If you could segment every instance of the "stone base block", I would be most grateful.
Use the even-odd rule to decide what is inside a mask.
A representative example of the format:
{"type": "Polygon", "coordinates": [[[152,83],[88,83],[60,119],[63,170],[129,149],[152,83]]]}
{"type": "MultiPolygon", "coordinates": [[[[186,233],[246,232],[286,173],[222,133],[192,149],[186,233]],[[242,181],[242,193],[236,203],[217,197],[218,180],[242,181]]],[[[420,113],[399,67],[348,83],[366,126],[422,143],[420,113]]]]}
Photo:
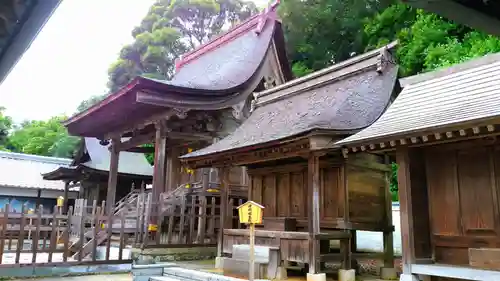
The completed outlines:
{"type": "Polygon", "coordinates": [[[223,269],[223,267],[224,257],[216,257],[215,260],[215,268],[218,269],[223,269]]]}
{"type": "Polygon", "coordinates": [[[401,281],[420,281],[418,277],[416,275],[410,274],[402,274],[401,273],[399,281],[400,280],[401,281]]]}
{"type": "Polygon", "coordinates": [[[162,276],[164,272],[164,268],[173,267],[175,267],[175,264],[165,263],[161,264],[157,264],[139,265],[136,264],[132,265],[132,270],[131,270],[133,277],[133,281],[148,281],[151,277],[158,276],[162,276]]]}
{"type": "Polygon", "coordinates": [[[381,279],[386,280],[396,280],[398,279],[397,272],[396,268],[391,268],[384,267],[380,268],[380,275],[381,279]]]}
{"type": "Polygon", "coordinates": [[[287,271],[285,267],[281,266],[280,267],[279,266],[276,274],[275,279],[276,280],[286,280],[287,278],[287,271]]]}
{"type": "Polygon", "coordinates": [[[347,269],[340,269],[338,273],[338,280],[341,281],[355,281],[356,279],[356,271],[353,269],[345,270],[347,269]]]}
{"type": "Polygon", "coordinates": [[[312,274],[308,273],[307,276],[307,281],[326,281],[326,275],[325,273],[317,274],[312,274]]]}

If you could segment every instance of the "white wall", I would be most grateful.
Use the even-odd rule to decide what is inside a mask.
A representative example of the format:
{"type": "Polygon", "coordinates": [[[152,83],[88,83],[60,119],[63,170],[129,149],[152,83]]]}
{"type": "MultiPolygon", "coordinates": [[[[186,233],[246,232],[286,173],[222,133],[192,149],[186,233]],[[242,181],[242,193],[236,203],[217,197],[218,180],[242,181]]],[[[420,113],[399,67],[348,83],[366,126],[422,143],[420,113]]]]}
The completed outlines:
{"type": "MultiPolygon", "coordinates": [[[[383,237],[382,233],[378,232],[357,231],[356,239],[358,250],[364,251],[375,252],[383,252],[383,237]]],[[[395,255],[400,256],[402,252],[401,239],[400,213],[399,208],[399,203],[393,203],[393,210],[392,212],[393,224],[395,228],[394,235],[394,249],[395,255]]]]}
{"type": "MultiPolygon", "coordinates": [[[[38,195],[38,189],[29,188],[11,187],[0,186],[0,195],[7,196],[14,196],[31,197],[36,198],[38,195]]],[[[64,191],[56,190],[42,190],[41,194],[41,198],[46,198],[55,199],[60,196],[64,196],[64,191]]],[[[69,195],[69,199],[77,199],[77,192],[72,191],[68,193],[69,195]]]]}

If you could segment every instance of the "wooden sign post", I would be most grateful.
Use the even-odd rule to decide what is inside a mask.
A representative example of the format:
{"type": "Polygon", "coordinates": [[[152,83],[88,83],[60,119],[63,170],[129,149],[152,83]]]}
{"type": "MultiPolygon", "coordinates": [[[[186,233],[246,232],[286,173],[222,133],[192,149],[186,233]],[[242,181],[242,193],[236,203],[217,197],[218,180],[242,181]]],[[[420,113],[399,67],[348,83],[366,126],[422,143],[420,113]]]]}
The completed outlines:
{"type": "Polygon", "coordinates": [[[249,261],[249,280],[252,281],[254,280],[255,264],[255,224],[262,224],[263,211],[264,207],[256,202],[248,201],[237,208],[238,209],[239,219],[240,223],[247,224],[249,225],[250,254],[249,261]]]}

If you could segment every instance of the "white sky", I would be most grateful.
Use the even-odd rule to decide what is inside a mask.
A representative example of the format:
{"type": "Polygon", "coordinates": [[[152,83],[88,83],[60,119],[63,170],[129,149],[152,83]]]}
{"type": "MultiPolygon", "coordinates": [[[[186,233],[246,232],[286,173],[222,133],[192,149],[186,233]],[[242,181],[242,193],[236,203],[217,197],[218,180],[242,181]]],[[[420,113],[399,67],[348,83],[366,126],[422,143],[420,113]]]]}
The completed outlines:
{"type": "MultiPolygon", "coordinates": [[[[122,46],[132,42],[131,30],[138,25],[147,12],[154,0],[64,0],[29,49],[0,87],[0,105],[7,108],[6,114],[14,118],[17,123],[27,119],[46,119],[56,115],[63,114],[72,115],[81,101],[93,95],[106,93],[107,71],[111,63],[115,61],[122,46]]],[[[267,0],[254,0],[258,6],[267,3],[267,0]]]]}

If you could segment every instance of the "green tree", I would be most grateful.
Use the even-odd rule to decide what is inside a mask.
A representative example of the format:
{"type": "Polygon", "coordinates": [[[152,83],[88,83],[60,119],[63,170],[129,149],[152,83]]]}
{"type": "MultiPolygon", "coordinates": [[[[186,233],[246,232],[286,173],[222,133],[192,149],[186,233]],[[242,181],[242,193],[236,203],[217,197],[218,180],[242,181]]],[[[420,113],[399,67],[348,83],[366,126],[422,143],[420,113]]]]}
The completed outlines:
{"type": "Polygon", "coordinates": [[[170,79],[174,73],[175,67],[175,61],[179,56],[205,42],[221,32],[226,27],[246,19],[257,11],[255,4],[250,1],[246,2],[241,0],[158,0],[150,9],[148,13],[139,26],[132,31],[132,35],[135,39],[133,43],[124,47],[120,52],[118,60],[111,65],[108,72],[109,78],[108,86],[110,92],[114,92],[139,75],[157,79],[170,79]]]}
{"type": "Polygon", "coordinates": [[[77,113],[84,111],[89,108],[103,99],[108,95],[104,94],[102,95],[94,95],[87,99],[82,101],[78,106],[77,109],[77,113]]]}
{"type": "Polygon", "coordinates": [[[285,35],[287,42],[287,49],[295,76],[302,76],[312,71],[321,69],[336,62],[344,60],[355,54],[363,53],[365,47],[362,30],[364,25],[363,19],[373,16],[394,2],[393,0],[370,0],[366,1],[356,0],[352,1],[334,0],[292,0],[283,2],[278,9],[283,22],[285,35]]]}
{"type": "Polygon", "coordinates": [[[9,137],[9,144],[13,147],[13,151],[30,154],[71,158],[79,141],[79,138],[69,136],[66,129],[60,122],[66,119],[65,115],[60,117],[53,117],[46,121],[25,121],[20,125],[15,127],[14,131],[9,137]]]}
{"type": "Polygon", "coordinates": [[[9,142],[8,144],[8,139],[9,133],[12,128],[12,118],[4,114],[5,109],[4,107],[0,107],[0,151],[10,150],[8,148],[9,142]]]}

